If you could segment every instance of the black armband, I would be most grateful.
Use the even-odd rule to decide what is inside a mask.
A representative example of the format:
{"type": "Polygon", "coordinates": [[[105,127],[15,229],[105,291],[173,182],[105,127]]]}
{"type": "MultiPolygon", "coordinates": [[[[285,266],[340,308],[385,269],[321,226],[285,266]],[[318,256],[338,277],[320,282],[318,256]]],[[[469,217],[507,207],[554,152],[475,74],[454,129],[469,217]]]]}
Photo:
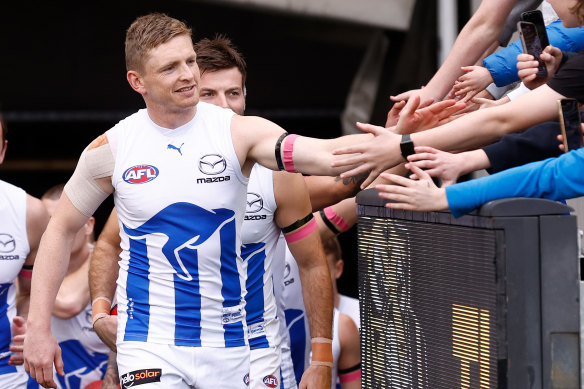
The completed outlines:
{"type": "Polygon", "coordinates": [[[305,217],[301,219],[300,219],[288,226],[281,229],[284,234],[294,231],[308,223],[313,219],[313,214],[311,213],[305,217]]]}
{"type": "Polygon", "coordinates": [[[328,218],[323,208],[319,212],[320,215],[322,219],[325,224],[334,234],[338,234],[340,233],[335,226],[328,218]]]}
{"type": "Polygon", "coordinates": [[[33,269],[33,265],[23,265],[21,269],[24,270],[28,271],[32,271],[33,269]]]}
{"type": "Polygon", "coordinates": [[[352,367],[345,369],[338,369],[338,375],[341,375],[351,373],[360,369],[361,369],[361,363],[358,363],[358,364],[352,367]]]}
{"type": "Polygon", "coordinates": [[[278,139],[275,146],[275,156],[278,168],[281,171],[285,171],[285,168],[282,160],[281,153],[281,145],[283,141],[288,134],[287,132],[284,132],[278,139]]]}

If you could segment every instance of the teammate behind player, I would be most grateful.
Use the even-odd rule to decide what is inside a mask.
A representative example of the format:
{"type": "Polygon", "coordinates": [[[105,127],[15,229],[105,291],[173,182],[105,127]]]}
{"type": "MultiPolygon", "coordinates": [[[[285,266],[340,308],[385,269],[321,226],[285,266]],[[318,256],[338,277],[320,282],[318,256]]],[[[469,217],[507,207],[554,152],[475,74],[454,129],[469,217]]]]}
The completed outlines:
{"type": "MultiPolygon", "coordinates": [[[[9,348],[13,336],[24,333],[26,327],[25,320],[28,314],[31,275],[39,243],[48,221],[48,215],[40,200],[26,194],[24,190],[8,183],[0,180],[0,343],[0,387],[8,389],[19,389],[26,388],[28,377],[22,365],[22,354],[18,352],[12,352],[9,348]]],[[[0,114],[0,165],[3,162],[8,144],[6,123],[2,114],[0,114]]]]}

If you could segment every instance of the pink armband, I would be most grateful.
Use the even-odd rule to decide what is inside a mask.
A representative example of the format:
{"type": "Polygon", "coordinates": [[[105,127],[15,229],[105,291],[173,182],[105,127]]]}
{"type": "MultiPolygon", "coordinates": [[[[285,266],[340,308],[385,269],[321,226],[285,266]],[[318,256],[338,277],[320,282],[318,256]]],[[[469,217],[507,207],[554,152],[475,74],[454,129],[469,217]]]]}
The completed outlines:
{"type": "Polygon", "coordinates": [[[21,270],[19,274],[19,276],[27,279],[31,279],[32,277],[32,270],[21,270]]]}
{"type": "Polygon", "coordinates": [[[339,381],[342,383],[346,383],[355,381],[359,379],[361,379],[362,375],[360,367],[359,369],[349,373],[339,375],[339,381]]]}
{"type": "Polygon", "coordinates": [[[317,227],[316,221],[313,217],[310,221],[303,225],[293,232],[288,234],[284,236],[288,244],[289,243],[293,243],[300,240],[304,238],[314,231],[317,227]]]}
{"type": "Polygon", "coordinates": [[[332,207],[325,207],[324,212],[328,220],[329,220],[337,226],[339,231],[344,232],[351,228],[350,227],[334,210],[332,207]]]}
{"type": "Polygon", "coordinates": [[[299,136],[295,134],[291,134],[286,137],[284,145],[283,154],[283,163],[286,171],[294,173],[296,172],[293,161],[293,150],[295,141],[299,136]]]}

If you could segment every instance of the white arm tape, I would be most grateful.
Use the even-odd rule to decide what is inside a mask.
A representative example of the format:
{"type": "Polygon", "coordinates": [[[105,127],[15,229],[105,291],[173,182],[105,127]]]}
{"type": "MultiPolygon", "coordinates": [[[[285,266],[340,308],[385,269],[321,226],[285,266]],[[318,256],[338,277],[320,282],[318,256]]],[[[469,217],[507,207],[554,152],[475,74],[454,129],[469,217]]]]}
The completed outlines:
{"type": "Polygon", "coordinates": [[[109,144],[104,145],[91,149],[85,149],[82,153],[76,168],[73,174],[65,186],[64,190],[73,205],[83,214],[88,217],[92,216],[101,203],[108,197],[110,193],[105,192],[96,181],[96,179],[112,176],[115,162],[109,144]]]}

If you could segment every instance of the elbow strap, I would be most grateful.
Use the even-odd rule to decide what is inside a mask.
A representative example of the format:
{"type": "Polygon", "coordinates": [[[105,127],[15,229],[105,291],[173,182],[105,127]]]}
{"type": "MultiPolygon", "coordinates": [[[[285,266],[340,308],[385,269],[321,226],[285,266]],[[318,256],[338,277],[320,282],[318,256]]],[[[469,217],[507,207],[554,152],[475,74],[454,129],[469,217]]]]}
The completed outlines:
{"type": "Polygon", "coordinates": [[[32,277],[32,275],[33,265],[23,265],[20,272],[19,271],[19,276],[27,279],[31,279],[32,277]]]}

